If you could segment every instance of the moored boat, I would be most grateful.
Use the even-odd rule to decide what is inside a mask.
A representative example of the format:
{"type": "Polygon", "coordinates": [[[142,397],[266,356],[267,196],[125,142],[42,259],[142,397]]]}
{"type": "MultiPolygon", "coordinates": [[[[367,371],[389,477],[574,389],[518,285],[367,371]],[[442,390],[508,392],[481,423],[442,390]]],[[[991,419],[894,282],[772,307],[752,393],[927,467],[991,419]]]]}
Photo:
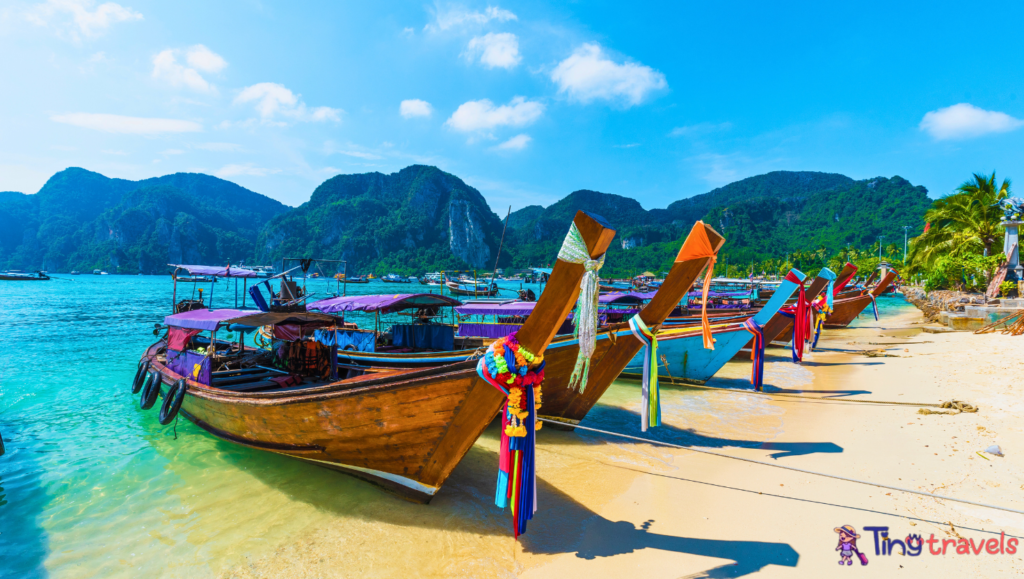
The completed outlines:
{"type": "MultiPolygon", "coordinates": [[[[322,367],[319,347],[303,337],[307,330],[328,332],[340,322],[331,315],[307,313],[201,310],[167,316],[168,336],[148,349],[140,364],[140,375],[151,366],[156,387],[165,396],[163,414],[179,408],[182,415],[217,437],[246,446],[292,456],[368,480],[412,500],[426,502],[438,492],[448,475],[499,411],[507,396],[478,375],[476,360],[419,369],[361,369],[342,376],[322,367]],[[244,366],[249,356],[266,357],[272,352],[230,345],[215,338],[218,328],[239,331],[270,325],[275,335],[284,326],[303,353],[284,355],[287,364],[317,361],[312,374],[302,369],[275,376],[267,364],[244,366]],[[197,331],[212,332],[203,351],[188,348],[197,331]]],[[[585,266],[559,259],[549,284],[532,315],[516,335],[520,346],[540,357],[578,297],[585,266]]],[[[615,233],[601,218],[578,212],[574,220],[591,260],[604,255],[615,233]]],[[[149,382],[143,390],[144,404],[152,405],[156,396],[149,382]]]]}
{"type": "Polygon", "coordinates": [[[25,273],[18,271],[7,271],[9,272],[0,273],[0,281],[47,281],[52,279],[43,272],[25,273]]]}
{"type": "Polygon", "coordinates": [[[833,310],[827,317],[823,324],[826,329],[836,329],[846,327],[869,306],[876,307],[875,299],[885,291],[896,277],[896,272],[890,269],[876,286],[862,295],[845,298],[839,298],[834,301],[833,310]]]}

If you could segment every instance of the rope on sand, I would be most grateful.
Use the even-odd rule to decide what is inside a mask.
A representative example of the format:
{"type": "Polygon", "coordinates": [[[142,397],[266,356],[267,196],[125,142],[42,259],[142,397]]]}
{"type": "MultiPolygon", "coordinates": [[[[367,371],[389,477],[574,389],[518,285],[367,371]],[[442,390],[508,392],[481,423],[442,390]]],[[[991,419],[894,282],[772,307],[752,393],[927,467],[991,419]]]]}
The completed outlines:
{"type": "Polygon", "coordinates": [[[964,412],[976,412],[977,408],[967,403],[955,400],[943,402],[938,404],[894,401],[881,401],[875,400],[830,398],[819,396],[809,396],[798,394],[765,392],[757,392],[749,390],[740,390],[692,384],[668,379],[670,383],[687,388],[724,392],[736,394],[786,397],[829,402],[854,403],[889,405],[896,405],[939,408],[951,408],[950,404],[957,404],[972,408],[974,410],[960,410],[964,412]]]}
{"type": "Polygon", "coordinates": [[[934,411],[923,408],[919,409],[917,413],[924,415],[937,414],[954,415],[962,413],[975,413],[978,411],[977,407],[965,402],[954,400],[941,403],[940,407],[947,410],[934,411]]]}
{"type": "MultiPolygon", "coordinates": [[[[603,430],[578,425],[574,425],[574,428],[637,441],[705,454],[797,472],[885,489],[923,496],[935,499],[945,500],[1019,514],[1024,514],[1024,510],[1020,510],[941,495],[857,479],[824,473],[752,459],[735,456],[694,447],[690,447],[603,430]]],[[[553,420],[538,417],[538,420],[564,426],[566,425],[553,420]]]]}

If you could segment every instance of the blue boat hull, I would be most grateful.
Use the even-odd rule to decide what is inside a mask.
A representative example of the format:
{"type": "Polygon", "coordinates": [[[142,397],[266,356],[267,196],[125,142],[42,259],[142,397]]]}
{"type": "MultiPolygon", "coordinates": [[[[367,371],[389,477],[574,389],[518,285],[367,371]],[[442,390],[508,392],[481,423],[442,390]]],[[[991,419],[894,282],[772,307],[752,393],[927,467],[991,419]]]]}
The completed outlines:
{"type": "MultiPolygon", "coordinates": [[[[752,335],[747,330],[725,333],[715,334],[715,350],[710,350],[703,348],[703,340],[700,334],[676,337],[671,336],[658,340],[659,375],[687,383],[703,384],[711,378],[751,340],[752,335]]],[[[779,287],[768,302],[753,318],[758,325],[763,326],[774,316],[799,287],[796,283],[786,280],[779,287]]],[[[640,377],[643,372],[643,350],[628,363],[622,374],[631,377],[640,377]]],[[[792,270],[802,281],[806,277],[800,272],[792,270]]]]}

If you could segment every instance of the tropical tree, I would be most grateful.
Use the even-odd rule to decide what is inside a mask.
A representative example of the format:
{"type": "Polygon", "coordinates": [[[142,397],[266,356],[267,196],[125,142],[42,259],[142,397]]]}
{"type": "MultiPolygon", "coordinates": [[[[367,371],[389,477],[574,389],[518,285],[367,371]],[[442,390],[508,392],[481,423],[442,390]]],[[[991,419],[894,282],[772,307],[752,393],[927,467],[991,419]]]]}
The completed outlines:
{"type": "Polygon", "coordinates": [[[1001,237],[1000,217],[1002,213],[998,206],[998,202],[1010,195],[1010,179],[1005,179],[997,187],[995,171],[989,176],[975,173],[972,178],[959,186],[956,191],[935,201],[925,215],[925,221],[930,225],[923,234],[913,239],[908,259],[912,271],[930,270],[938,258],[948,255],[981,254],[985,256],[990,255],[992,247],[1001,237]]]}

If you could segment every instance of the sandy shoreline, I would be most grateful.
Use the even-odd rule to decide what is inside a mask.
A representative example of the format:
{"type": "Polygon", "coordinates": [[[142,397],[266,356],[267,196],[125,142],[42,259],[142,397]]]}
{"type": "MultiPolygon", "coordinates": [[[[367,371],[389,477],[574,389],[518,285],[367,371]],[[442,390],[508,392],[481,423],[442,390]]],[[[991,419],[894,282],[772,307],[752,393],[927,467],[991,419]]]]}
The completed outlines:
{"type": "MultiPolygon", "coordinates": [[[[578,552],[543,560],[525,553],[526,577],[580,576],[617,577],[639,572],[646,577],[735,577],[760,570],[766,576],[824,576],[838,565],[836,527],[851,523],[862,535],[857,547],[868,556],[871,575],[996,576],[1022,572],[1024,551],[1013,555],[956,555],[949,546],[946,555],[907,555],[875,556],[873,535],[864,526],[889,526],[891,539],[914,533],[930,538],[1000,539],[1000,531],[1024,537],[1024,516],[687,452],[671,450],[677,471],[669,475],[639,475],[626,493],[595,511],[602,517],[586,527],[578,552]]],[[[775,397],[774,404],[785,410],[783,433],[758,449],[726,449],[722,452],[833,474],[869,480],[1024,510],[1022,487],[1024,432],[1020,419],[1020,387],[1008,376],[1023,369],[1019,358],[1024,342],[1003,335],[923,334],[917,310],[860,328],[829,332],[803,365],[815,374],[807,396],[829,396],[846,391],[841,399],[936,403],[954,397],[980,406],[978,414],[922,416],[916,407],[775,397]],[[974,452],[998,442],[1007,457],[983,459],[974,452]],[[851,352],[882,347],[896,358],[871,358],[851,352]]],[[[772,350],[775,361],[785,352],[772,350]]]]}
{"type": "MultiPolygon", "coordinates": [[[[227,577],[465,576],[470,577],[620,577],[635,573],[648,577],[737,577],[759,572],[767,576],[824,576],[838,565],[836,526],[854,525],[862,536],[857,545],[868,557],[871,576],[999,576],[1024,571],[1024,543],[1016,555],[956,555],[949,546],[946,555],[876,555],[872,533],[863,527],[888,526],[894,540],[914,533],[937,538],[1000,539],[1000,531],[1024,538],[1024,516],[678,450],[590,434],[546,431],[538,452],[540,510],[520,544],[512,544],[508,516],[489,505],[496,463],[496,437],[489,431],[455,472],[445,491],[427,508],[396,503],[385,511],[365,515],[355,528],[347,511],[344,526],[316,520],[269,553],[220,574],[227,577]]],[[[754,395],[746,391],[749,363],[731,362],[714,381],[737,390],[686,390],[668,397],[685,405],[687,424],[665,420],[676,428],[665,440],[679,440],[727,454],[931,492],[1024,510],[1024,423],[1017,419],[1024,406],[1010,372],[1021,373],[1024,342],[1004,335],[923,334],[917,309],[857,328],[829,332],[801,367],[789,363],[787,350],[771,349],[766,380],[769,390],[830,399],[754,395]],[[918,407],[850,402],[864,400],[935,403],[953,398],[979,405],[977,414],[920,416],[918,407]],[[974,452],[998,442],[1007,456],[982,458],[974,452]],[[895,357],[868,357],[858,352],[879,347],[895,357]]],[[[633,435],[637,389],[629,384],[618,389],[594,424],[633,435]]]]}

